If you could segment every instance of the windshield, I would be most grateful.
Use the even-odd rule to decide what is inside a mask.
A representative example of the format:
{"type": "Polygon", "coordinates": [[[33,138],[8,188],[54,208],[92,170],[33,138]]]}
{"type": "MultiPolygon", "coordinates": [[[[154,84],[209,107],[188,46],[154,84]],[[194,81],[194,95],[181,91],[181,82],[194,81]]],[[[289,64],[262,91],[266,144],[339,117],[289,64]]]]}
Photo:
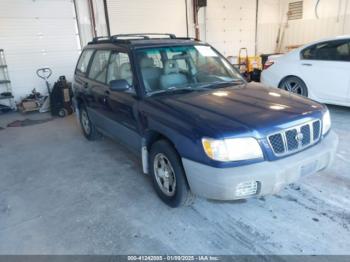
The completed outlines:
{"type": "Polygon", "coordinates": [[[238,72],[225,60],[209,46],[199,45],[185,46],[161,47],[151,48],[137,50],[137,62],[140,67],[145,88],[148,94],[182,91],[186,90],[191,91],[222,87],[233,84],[241,84],[245,82],[238,72]]]}

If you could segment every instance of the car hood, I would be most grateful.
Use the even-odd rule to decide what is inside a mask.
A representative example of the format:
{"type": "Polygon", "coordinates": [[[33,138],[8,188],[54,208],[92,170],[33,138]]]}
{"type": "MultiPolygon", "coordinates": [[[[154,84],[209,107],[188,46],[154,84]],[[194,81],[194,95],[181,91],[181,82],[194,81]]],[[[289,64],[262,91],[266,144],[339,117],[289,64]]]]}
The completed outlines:
{"type": "Polygon", "coordinates": [[[312,100],[281,90],[274,88],[268,88],[256,83],[251,83],[243,85],[205,91],[195,92],[185,94],[169,95],[165,95],[154,97],[152,103],[157,107],[163,111],[167,111],[172,119],[179,119],[187,122],[191,125],[196,127],[196,131],[203,135],[207,135],[213,137],[228,137],[245,135],[249,132],[256,137],[262,137],[272,132],[308,121],[317,118],[321,118],[324,106],[312,100]]]}

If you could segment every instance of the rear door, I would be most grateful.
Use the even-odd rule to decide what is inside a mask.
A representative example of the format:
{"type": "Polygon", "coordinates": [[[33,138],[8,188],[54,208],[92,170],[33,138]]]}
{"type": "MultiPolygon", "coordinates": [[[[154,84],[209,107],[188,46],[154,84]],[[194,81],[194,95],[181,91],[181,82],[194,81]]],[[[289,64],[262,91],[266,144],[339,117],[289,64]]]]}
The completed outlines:
{"type": "Polygon", "coordinates": [[[83,99],[86,100],[86,93],[88,85],[87,73],[91,58],[94,52],[94,49],[84,49],[79,59],[75,72],[74,85],[73,85],[75,96],[83,99]]]}
{"type": "Polygon", "coordinates": [[[94,123],[97,127],[104,130],[104,129],[108,128],[108,124],[106,121],[106,114],[104,109],[106,101],[106,96],[108,95],[109,89],[106,81],[108,64],[111,53],[111,50],[96,50],[92,60],[88,74],[86,89],[87,97],[89,98],[88,107],[89,116],[94,123]]]}
{"type": "Polygon", "coordinates": [[[325,102],[334,102],[345,103],[350,101],[349,95],[350,85],[350,40],[348,39],[329,41],[316,44],[301,51],[300,72],[302,72],[302,76],[310,90],[315,96],[325,102]]]}

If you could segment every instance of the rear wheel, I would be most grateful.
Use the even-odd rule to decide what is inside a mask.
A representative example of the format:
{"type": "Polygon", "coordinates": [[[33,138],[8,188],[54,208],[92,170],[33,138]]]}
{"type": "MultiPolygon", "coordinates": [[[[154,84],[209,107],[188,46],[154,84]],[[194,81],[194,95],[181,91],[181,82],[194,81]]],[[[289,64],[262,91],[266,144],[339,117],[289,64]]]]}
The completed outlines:
{"type": "Polygon", "coordinates": [[[159,197],[168,205],[172,207],[176,207],[186,205],[190,205],[194,202],[194,197],[188,185],[182,165],[181,160],[177,153],[171,144],[165,140],[159,140],[153,144],[150,152],[149,165],[154,187],[159,197]]]}
{"type": "Polygon", "coordinates": [[[286,78],[280,83],[279,88],[299,95],[307,97],[308,96],[308,92],[307,87],[303,80],[300,79],[300,78],[293,76],[291,76],[286,78]]]}
{"type": "Polygon", "coordinates": [[[96,140],[98,137],[98,131],[97,131],[95,126],[91,121],[89,117],[88,113],[85,106],[81,106],[79,112],[80,123],[84,136],[89,140],[96,140]]]}

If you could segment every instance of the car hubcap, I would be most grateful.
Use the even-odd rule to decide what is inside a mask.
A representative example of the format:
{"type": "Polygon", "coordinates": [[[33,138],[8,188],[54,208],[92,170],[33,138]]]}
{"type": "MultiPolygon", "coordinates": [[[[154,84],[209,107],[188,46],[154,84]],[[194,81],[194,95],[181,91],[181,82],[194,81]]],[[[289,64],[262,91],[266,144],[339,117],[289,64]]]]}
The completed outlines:
{"type": "Polygon", "coordinates": [[[172,166],[170,162],[164,154],[160,153],[159,153],[155,156],[154,161],[154,172],[157,183],[162,192],[166,195],[171,197],[175,194],[176,184],[176,179],[174,171],[172,166]]]}
{"type": "Polygon", "coordinates": [[[294,93],[301,95],[304,95],[304,89],[300,84],[299,82],[295,81],[286,81],[283,86],[283,89],[288,91],[294,93]]]}
{"type": "Polygon", "coordinates": [[[90,125],[89,120],[87,114],[85,110],[82,110],[81,121],[83,128],[86,134],[90,134],[90,125]]]}

